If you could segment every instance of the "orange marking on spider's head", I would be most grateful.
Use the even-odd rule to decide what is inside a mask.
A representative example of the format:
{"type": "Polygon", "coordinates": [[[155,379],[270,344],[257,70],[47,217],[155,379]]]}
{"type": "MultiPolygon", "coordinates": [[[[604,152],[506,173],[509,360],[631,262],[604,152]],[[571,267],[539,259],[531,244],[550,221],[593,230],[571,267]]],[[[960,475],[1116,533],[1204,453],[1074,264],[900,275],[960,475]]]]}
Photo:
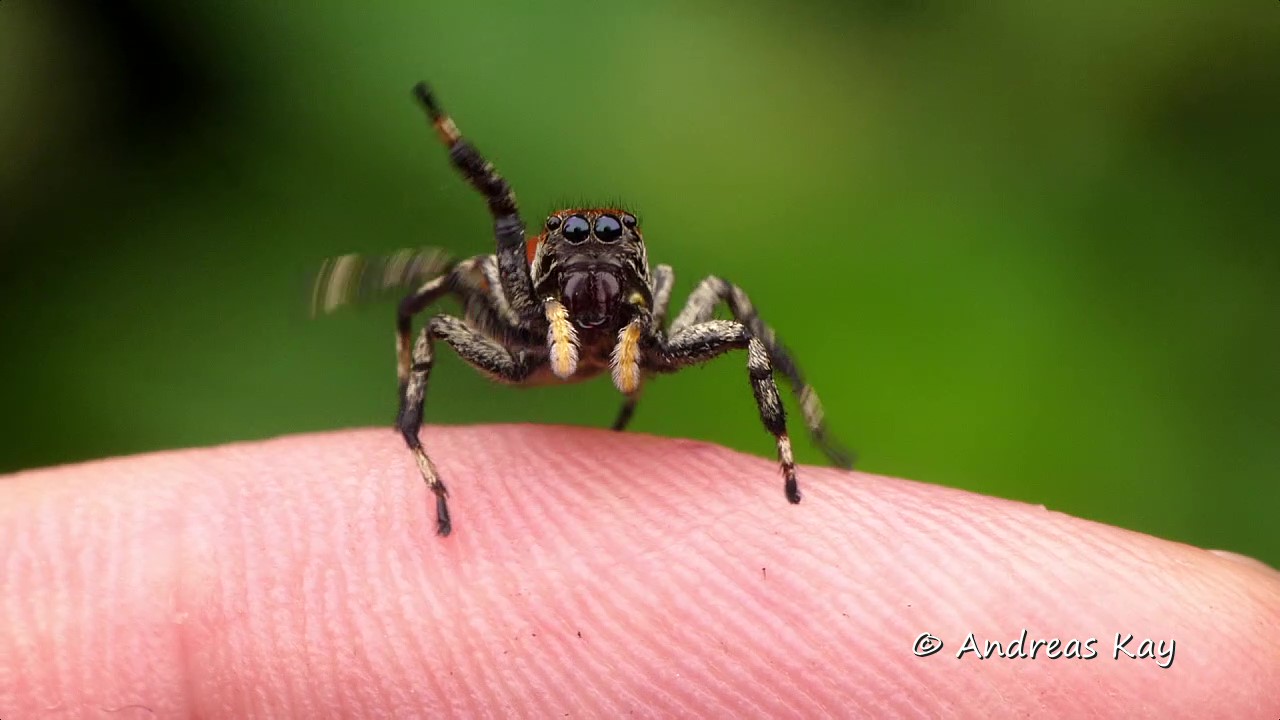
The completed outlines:
{"type": "Polygon", "coordinates": [[[527,262],[532,265],[539,245],[545,240],[545,233],[530,237],[526,240],[526,254],[527,262]]]}

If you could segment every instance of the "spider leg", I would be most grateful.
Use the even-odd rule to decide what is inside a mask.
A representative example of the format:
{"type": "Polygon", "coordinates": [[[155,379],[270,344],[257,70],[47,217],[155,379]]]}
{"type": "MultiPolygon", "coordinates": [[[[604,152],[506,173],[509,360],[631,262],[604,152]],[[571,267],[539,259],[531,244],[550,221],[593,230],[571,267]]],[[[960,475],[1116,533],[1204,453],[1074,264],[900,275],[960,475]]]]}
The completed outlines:
{"type": "Polygon", "coordinates": [[[764,343],[740,322],[721,320],[708,320],[684,327],[666,339],[659,338],[648,359],[650,367],[661,372],[671,372],[705,362],[731,350],[746,348],[748,355],[748,370],[753,392],[762,422],[767,430],[775,437],[780,467],[784,478],[784,490],[788,501],[794,504],[800,502],[800,497],[791,445],[786,426],[785,409],[780,400],[769,353],[764,343]]]}
{"type": "Polygon", "coordinates": [[[626,428],[633,416],[639,399],[639,391],[631,395],[626,397],[622,406],[616,418],[611,427],[613,431],[622,431],[626,428]]]}
{"type": "Polygon", "coordinates": [[[427,281],[403,299],[397,309],[397,376],[402,389],[408,377],[411,364],[411,322],[413,317],[445,295],[452,294],[462,301],[466,309],[466,315],[479,325],[492,329],[505,336],[519,335],[516,329],[519,320],[513,316],[503,294],[501,285],[494,282],[494,260],[492,256],[476,256],[457,263],[446,273],[427,281]]]}
{"type": "Polygon", "coordinates": [[[514,313],[504,293],[496,256],[492,255],[488,255],[477,258],[478,266],[484,283],[472,283],[484,290],[482,286],[487,285],[487,296],[490,301],[489,306],[496,314],[498,319],[504,320],[509,328],[516,328],[521,326],[521,318],[514,313]]]}
{"type": "Polygon", "coordinates": [[[467,182],[484,196],[493,219],[500,281],[512,309],[519,317],[536,322],[541,318],[541,306],[534,301],[534,293],[526,252],[524,225],[520,218],[515,195],[508,183],[471,143],[464,139],[453,120],[443,109],[426,83],[420,83],[414,87],[414,95],[424,107],[442,141],[449,149],[450,161],[467,182]]]}
{"type": "Polygon", "coordinates": [[[466,363],[492,378],[503,382],[517,383],[528,377],[531,366],[523,352],[513,355],[508,349],[469,327],[461,319],[447,315],[436,315],[419,334],[412,351],[412,363],[406,382],[402,385],[399,411],[396,424],[414,455],[424,481],[436,496],[437,512],[437,533],[448,536],[452,528],[447,502],[447,490],[430,458],[424,449],[419,438],[419,431],[422,423],[426,387],[435,360],[433,342],[437,337],[449,344],[466,363]]]}
{"type": "Polygon", "coordinates": [[[694,289],[682,311],[673,322],[670,333],[673,338],[682,330],[710,320],[717,305],[722,302],[726,303],[735,319],[746,327],[751,335],[762,342],[775,369],[785,376],[798,402],[808,430],[813,440],[834,465],[845,468],[852,467],[854,455],[827,432],[821,403],[815,391],[805,380],[801,371],[775,333],[760,317],[745,292],[740,288],[716,276],[708,276],[694,289]]]}
{"type": "MultiPolygon", "coordinates": [[[[670,265],[656,265],[653,272],[652,289],[653,306],[651,317],[645,325],[649,328],[660,328],[664,321],[665,315],[668,309],[674,283],[674,274],[670,265]]],[[[611,428],[615,431],[623,431],[627,427],[635,412],[643,385],[643,377],[641,377],[641,383],[634,392],[627,394],[623,404],[611,428]]]]}
{"type": "Polygon", "coordinates": [[[652,317],[652,324],[656,327],[661,327],[665,321],[665,316],[669,307],[674,281],[674,273],[670,265],[656,265],[653,272],[652,289],[653,304],[652,317]]]}

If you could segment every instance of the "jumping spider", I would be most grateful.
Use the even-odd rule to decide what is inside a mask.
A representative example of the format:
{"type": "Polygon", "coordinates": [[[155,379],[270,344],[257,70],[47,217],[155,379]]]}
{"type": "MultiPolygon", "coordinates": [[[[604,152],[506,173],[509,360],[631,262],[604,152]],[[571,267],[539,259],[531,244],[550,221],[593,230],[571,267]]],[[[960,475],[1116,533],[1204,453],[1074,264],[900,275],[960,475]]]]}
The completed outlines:
{"type": "Polygon", "coordinates": [[[673,269],[661,264],[651,270],[636,216],[620,208],[568,208],[551,213],[541,233],[527,239],[513,191],[495,169],[463,136],[424,83],[413,90],[463,178],[485,197],[494,223],[496,253],[461,260],[402,299],[397,310],[397,345],[400,406],[396,422],[437,502],[437,530],[443,536],[452,531],[445,486],[419,439],[425,390],[434,362],[434,340],[443,340],[467,363],[496,381],[522,385],[587,379],[609,369],[615,386],[626,398],[612,428],[622,431],[632,416],[645,377],[700,364],[734,349],[746,349],[749,377],[763,424],[776,440],[786,499],[795,504],[801,500],[783,406],[772,374],[778,370],[789,380],[814,441],[837,466],[850,467],[851,456],[826,434],[820,401],[772,330],[761,321],[744,291],[720,278],[709,276],[695,288],[682,312],[664,329],[673,283],[673,269]],[[440,313],[431,318],[411,345],[411,318],[445,295],[454,295],[463,305],[462,318],[440,313]],[[713,311],[723,301],[735,320],[713,319],[713,311]]]}

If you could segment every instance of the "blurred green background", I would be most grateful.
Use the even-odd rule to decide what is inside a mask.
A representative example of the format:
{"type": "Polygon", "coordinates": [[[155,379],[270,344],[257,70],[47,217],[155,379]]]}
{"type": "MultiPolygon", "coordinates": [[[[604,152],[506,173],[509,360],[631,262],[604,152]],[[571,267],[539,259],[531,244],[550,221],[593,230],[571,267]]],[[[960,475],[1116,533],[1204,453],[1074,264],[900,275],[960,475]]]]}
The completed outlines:
{"type": "MultiPolygon", "coordinates": [[[[288,3],[40,2],[0,2],[0,281],[5,397],[0,472],[118,454],[351,426],[390,425],[395,410],[391,303],[306,319],[307,279],[325,256],[434,244],[464,255],[492,249],[484,204],[453,173],[408,91],[417,79],[430,79],[462,128],[514,183],[530,223],[561,201],[622,199],[640,211],[652,261],[675,265],[677,302],[709,272],[739,281],[792,348],[824,400],[833,431],[861,452],[861,469],[994,494],[1199,545],[1236,550],[1280,565],[1280,223],[1275,194],[1280,186],[1280,6],[1270,3],[819,2],[288,3]]],[[[633,425],[637,431],[707,439],[766,457],[774,452],[757,419],[740,357],[651,383],[633,425]]],[[[620,403],[609,383],[519,391],[491,385],[446,354],[428,398],[430,423],[520,421],[607,426],[620,403]]],[[[796,430],[802,460],[822,460],[796,430]]]]}

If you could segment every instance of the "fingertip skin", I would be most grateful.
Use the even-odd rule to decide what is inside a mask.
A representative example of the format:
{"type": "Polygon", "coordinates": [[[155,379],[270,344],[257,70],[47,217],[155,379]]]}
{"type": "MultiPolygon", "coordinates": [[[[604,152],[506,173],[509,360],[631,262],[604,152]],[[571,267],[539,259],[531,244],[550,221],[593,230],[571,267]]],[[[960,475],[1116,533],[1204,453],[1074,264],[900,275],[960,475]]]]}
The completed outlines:
{"type": "Polygon", "coordinates": [[[0,480],[0,718],[148,714],[163,717],[488,717],[535,716],[772,717],[1270,717],[1280,709],[1280,575],[1261,565],[1020,504],[924,484],[824,468],[801,467],[804,502],[793,506],[778,495],[776,463],[701,443],[595,430],[534,426],[424,428],[423,439],[449,486],[453,534],[436,536],[434,502],[395,432],[362,430],[150,455],[24,473],[0,480]],[[989,640],[1012,657],[981,657],[989,640]]]}

